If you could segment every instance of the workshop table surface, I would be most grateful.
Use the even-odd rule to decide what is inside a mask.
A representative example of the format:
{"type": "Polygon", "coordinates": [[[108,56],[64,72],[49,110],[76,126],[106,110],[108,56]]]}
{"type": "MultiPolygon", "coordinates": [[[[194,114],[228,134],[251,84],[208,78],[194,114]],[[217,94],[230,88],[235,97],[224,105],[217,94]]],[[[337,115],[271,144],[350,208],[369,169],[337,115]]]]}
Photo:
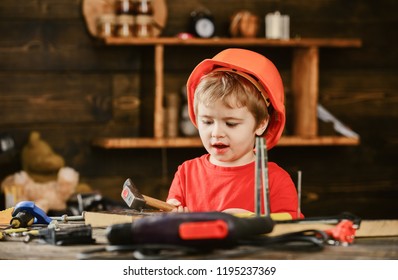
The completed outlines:
{"type": "MultiPolygon", "coordinates": [[[[234,248],[227,250],[217,250],[204,254],[193,254],[178,256],[176,258],[201,259],[259,259],[282,260],[377,260],[398,259],[398,237],[385,237],[381,238],[355,238],[354,243],[347,246],[341,246],[325,245],[323,249],[314,251],[306,249],[278,248],[264,247],[260,248],[243,246],[234,248]]],[[[42,260],[71,260],[92,258],[117,259],[136,259],[131,252],[126,254],[112,253],[114,254],[97,254],[91,255],[82,253],[103,248],[109,248],[105,234],[105,228],[93,228],[93,237],[96,241],[95,244],[85,245],[79,245],[59,246],[48,244],[34,240],[28,243],[18,240],[8,240],[0,241],[0,259],[17,260],[25,260],[29,259],[42,260]]],[[[166,255],[165,259],[169,259],[166,255]]]]}

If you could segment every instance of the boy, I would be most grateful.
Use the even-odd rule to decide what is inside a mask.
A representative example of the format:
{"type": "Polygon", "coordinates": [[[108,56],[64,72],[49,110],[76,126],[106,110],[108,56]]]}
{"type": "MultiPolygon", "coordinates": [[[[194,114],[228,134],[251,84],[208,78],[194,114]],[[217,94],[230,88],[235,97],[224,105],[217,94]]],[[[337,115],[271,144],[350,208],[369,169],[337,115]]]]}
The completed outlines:
{"type": "MultiPolygon", "coordinates": [[[[260,136],[266,139],[267,149],[271,149],[280,139],[285,123],[284,91],[280,75],[273,63],[263,56],[255,52],[243,49],[226,49],[211,59],[207,59],[198,64],[189,77],[187,84],[188,106],[191,120],[198,129],[201,140],[208,153],[202,156],[185,162],[179,166],[170,188],[167,202],[176,206],[178,212],[201,211],[254,212],[255,137],[260,136]]],[[[269,161],[268,166],[270,206],[271,213],[285,212],[290,214],[293,218],[297,218],[297,195],[295,187],[288,173],[276,164],[269,161]]],[[[261,212],[264,213],[264,205],[261,212]]]]}

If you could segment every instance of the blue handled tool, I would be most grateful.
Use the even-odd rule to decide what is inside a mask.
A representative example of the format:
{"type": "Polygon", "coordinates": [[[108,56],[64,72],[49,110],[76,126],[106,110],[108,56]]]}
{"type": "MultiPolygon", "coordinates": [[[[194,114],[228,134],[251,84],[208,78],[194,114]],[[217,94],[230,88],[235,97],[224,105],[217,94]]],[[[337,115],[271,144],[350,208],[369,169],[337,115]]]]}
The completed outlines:
{"type": "Polygon", "coordinates": [[[10,224],[14,227],[24,227],[31,224],[33,219],[33,224],[48,224],[53,220],[48,217],[44,211],[35,205],[34,201],[20,201],[14,208],[12,214],[13,218],[11,220],[10,224]],[[25,225],[21,225],[21,222],[27,224],[25,225]]]}

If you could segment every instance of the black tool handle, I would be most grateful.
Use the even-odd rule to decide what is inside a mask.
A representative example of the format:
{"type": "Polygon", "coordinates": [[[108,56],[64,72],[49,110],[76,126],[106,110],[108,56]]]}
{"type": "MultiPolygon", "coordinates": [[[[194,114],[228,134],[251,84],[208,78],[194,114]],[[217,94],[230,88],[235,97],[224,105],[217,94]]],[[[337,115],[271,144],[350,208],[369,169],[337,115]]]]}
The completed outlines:
{"type": "Polygon", "coordinates": [[[113,245],[127,245],[162,244],[194,247],[199,248],[213,248],[228,247],[236,245],[241,240],[273,231],[274,221],[269,217],[239,218],[230,214],[219,212],[195,212],[193,213],[170,213],[147,217],[136,220],[132,223],[118,224],[108,227],[106,234],[109,242],[113,245]],[[199,235],[191,238],[186,238],[180,233],[184,225],[193,225],[197,224],[206,227],[206,222],[210,225],[209,230],[218,230],[217,225],[213,227],[216,221],[225,226],[225,235],[209,232],[204,232],[203,238],[199,235]]]}

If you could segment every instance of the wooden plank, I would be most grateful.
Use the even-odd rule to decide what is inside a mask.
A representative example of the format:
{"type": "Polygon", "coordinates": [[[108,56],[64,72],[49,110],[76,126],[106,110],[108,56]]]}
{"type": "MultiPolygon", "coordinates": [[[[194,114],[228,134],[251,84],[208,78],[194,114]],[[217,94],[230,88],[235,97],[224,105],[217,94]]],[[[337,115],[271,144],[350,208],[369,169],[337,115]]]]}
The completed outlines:
{"type": "Polygon", "coordinates": [[[362,220],[360,227],[357,231],[356,233],[356,237],[371,237],[394,236],[398,236],[398,220],[364,220],[363,222],[362,220]]]}
{"type": "Polygon", "coordinates": [[[302,137],[314,137],[318,134],[317,119],[318,89],[319,69],[318,70],[319,58],[319,49],[316,47],[311,47],[307,48],[298,48],[294,50],[294,53],[292,65],[292,92],[294,100],[294,135],[302,137]]]}
{"type": "Polygon", "coordinates": [[[155,45],[154,55],[155,59],[154,63],[155,73],[155,101],[154,108],[154,138],[161,138],[165,136],[164,129],[165,131],[164,122],[165,115],[164,108],[164,72],[163,74],[164,68],[164,46],[160,44],[155,45]]]}
{"type": "MultiPolygon", "coordinates": [[[[296,248],[280,247],[251,251],[245,246],[233,248],[229,250],[218,250],[196,254],[179,255],[179,257],[189,259],[229,259],[233,260],[240,259],[265,260],[263,261],[272,260],[332,260],[396,260],[398,256],[397,238],[393,237],[387,238],[371,238],[367,239],[361,238],[357,239],[352,246],[326,246],[321,250],[299,250],[296,248]]],[[[93,228],[93,236],[96,240],[96,244],[90,244],[70,246],[56,246],[48,244],[44,244],[35,240],[29,243],[8,241],[2,242],[0,248],[1,259],[20,260],[74,260],[83,257],[82,253],[85,253],[84,258],[92,257],[94,259],[102,258],[107,260],[114,259],[132,259],[130,252],[120,252],[110,251],[101,253],[108,242],[105,228],[93,228]],[[90,251],[99,253],[92,255],[87,255],[90,251]]],[[[64,225],[71,226],[81,225],[81,224],[64,225]]],[[[162,254],[156,256],[162,258],[162,254]]]]}
{"type": "Polygon", "coordinates": [[[16,73],[14,74],[0,74],[0,102],[1,106],[0,115],[0,124],[23,124],[39,122],[44,123],[92,122],[107,119],[111,117],[111,106],[109,89],[111,84],[111,76],[107,75],[95,74],[80,75],[76,74],[24,73],[25,74],[16,73]]]}
{"type": "MultiPolygon", "coordinates": [[[[392,119],[398,117],[398,97],[392,88],[398,88],[398,80],[395,72],[384,69],[373,70],[355,69],[345,70],[341,71],[325,69],[322,73],[320,80],[320,84],[322,91],[319,97],[319,102],[327,107],[334,114],[343,120],[358,119],[358,116],[375,119],[380,118],[392,119]],[[379,109],[384,107],[384,111],[379,109]]],[[[348,124],[352,124],[350,121],[348,124]]]]}
{"type": "Polygon", "coordinates": [[[281,138],[277,145],[278,146],[355,146],[360,144],[360,139],[354,138],[350,138],[339,136],[318,136],[310,138],[305,138],[298,136],[286,136],[281,138]]]}
{"type": "Polygon", "coordinates": [[[24,71],[28,72],[41,71],[74,71],[78,73],[89,71],[95,72],[126,71],[133,73],[139,71],[141,53],[139,47],[133,52],[131,48],[125,47],[105,46],[87,36],[87,32],[83,24],[79,22],[61,21],[56,21],[45,24],[35,21],[25,21],[20,20],[8,22],[9,21],[0,22],[0,32],[2,35],[2,40],[0,40],[0,70],[5,71],[24,71]]]}
{"type": "MultiPolygon", "coordinates": [[[[359,229],[357,229],[355,233],[355,237],[363,238],[364,237],[389,237],[398,236],[398,220],[362,220],[359,229]]],[[[273,231],[268,236],[274,236],[291,232],[293,232],[313,229],[322,230],[329,230],[335,227],[335,224],[330,224],[319,222],[304,222],[298,223],[282,223],[276,224],[273,231]]]]}
{"type": "Polygon", "coordinates": [[[199,138],[97,138],[93,140],[93,145],[96,146],[108,149],[138,148],[153,148],[174,147],[176,148],[181,147],[181,148],[188,147],[202,147],[202,144],[199,138]]]}
{"type": "Polygon", "coordinates": [[[137,76],[129,74],[117,74],[113,76],[113,88],[112,105],[113,119],[118,123],[122,122],[127,123],[134,127],[138,134],[138,130],[140,123],[140,106],[141,102],[139,94],[139,80],[137,76]]]}
{"type": "Polygon", "coordinates": [[[24,0],[23,4],[10,0],[2,0],[0,3],[0,18],[4,19],[5,18],[17,19],[21,18],[26,19],[37,19],[37,20],[45,18],[60,19],[60,18],[69,19],[79,19],[81,16],[81,11],[75,7],[82,1],[80,0],[45,0],[41,1],[33,0],[24,0]]]}
{"type": "MultiPolygon", "coordinates": [[[[165,147],[174,148],[197,147],[202,147],[202,141],[198,138],[129,138],[103,137],[94,139],[92,145],[108,149],[138,148],[160,148],[165,147]]],[[[336,146],[334,145],[350,146],[359,144],[359,139],[334,136],[326,137],[303,138],[286,136],[288,137],[282,137],[277,146],[336,146]]]]}
{"type": "Polygon", "coordinates": [[[5,227],[10,225],[10,222],[12,217],[12,213],[14,209],[15,208],[11,207],[4,210],[0,211],[0,227],[5,227]]]}
{"type": "Polygon", "coordinates": [[[144,217],[144,215],[140,215],[139,213],[128,213],[130,214],[122,213],[100,212],[96,212],[86,211],[84,212],[83,213],[84,221],[86,225],[90,225],[95,228],[97,228],[106,227],[114,224],[129,223],[130,223],[137,219],[144,217]]]}

